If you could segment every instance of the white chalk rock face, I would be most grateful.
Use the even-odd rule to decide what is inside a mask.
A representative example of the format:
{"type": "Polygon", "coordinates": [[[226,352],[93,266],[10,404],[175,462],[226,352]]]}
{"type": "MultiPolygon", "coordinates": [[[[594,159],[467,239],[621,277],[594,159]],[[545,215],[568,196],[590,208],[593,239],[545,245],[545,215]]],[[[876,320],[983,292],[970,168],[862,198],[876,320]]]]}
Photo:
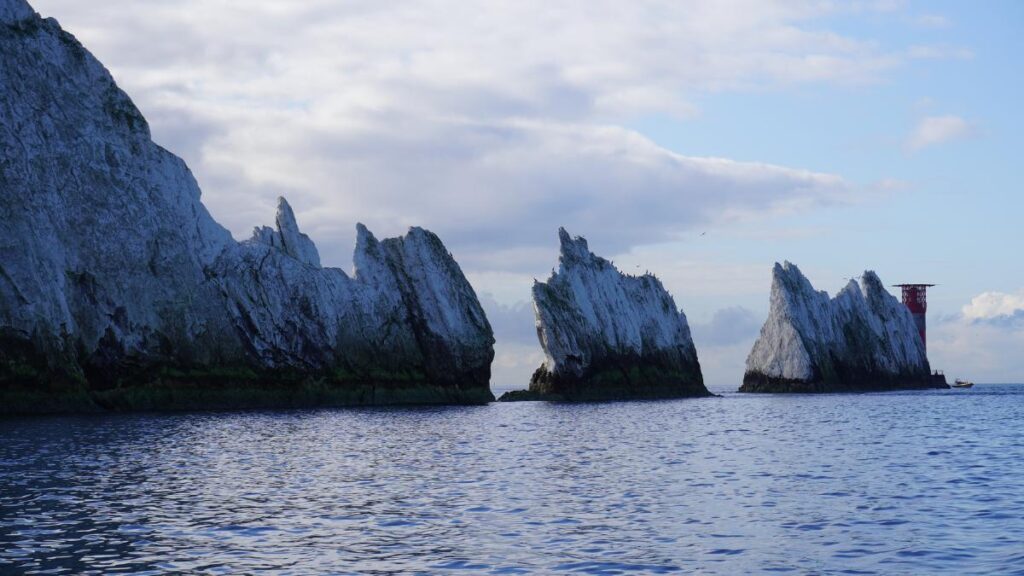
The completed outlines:
{"type": "Polygon", "coordinates": [[[530,392],[542,395],[555,395],[568,399],[596,399],[701,396],[709,394],[704,386],[699,363],[686,318],[657,278],[649,274],[638,276],[623,275],[610,262],[591,253],[585,238],[573,238],[561,228],[559,269],[545,282],[534,283],[533,296],[538,336],[546,356],[545,363],[535,373],[530,385],[530,392]]]}
{"type": "Polygon", "coordinates": [[[853,280],[832,299],[824,291],[817,291],[795,265],[788,262],[774,266],[770,313],[748,358],[742,392],[816,392],[945,387],[944,379],[932,377],[924,347],[909,310],[887,291],[877,275],[870,270],[864,273],[859,284],[853,280]]]}
{"type": "Polygon", "coordinates": [[[299,230],[293,210],[284,198],[280,197],[278,201],[278,209],[276,217],[276,230],[265,226],[256,228],[253,234],[253,240],[281,250],[293,258],[303,263],[316,268],[320,267],[319,252],[310,238],[299,230]]]}
{"type": "Polygon", "coordinates": [[[491,329],[471,287],[437,236],[415,227],[404,237],[378,242],[360,226],[355,278],[321,264],[315,244],[300,231],[292,208],[281,198],[275,228],[258,228],[250,240],[239,243],[206,212],[193,176],[181,160],[152,142],[147,122],[101,64],[53,19],[41,19],[23,0],[0,0],[0,239],[0,394],[10,399],[39,397],[53,409],[92,407],[203,407],[217,405],[420,402],[482,402],[491,399],[488,383],[494,344],[491,329]]]}

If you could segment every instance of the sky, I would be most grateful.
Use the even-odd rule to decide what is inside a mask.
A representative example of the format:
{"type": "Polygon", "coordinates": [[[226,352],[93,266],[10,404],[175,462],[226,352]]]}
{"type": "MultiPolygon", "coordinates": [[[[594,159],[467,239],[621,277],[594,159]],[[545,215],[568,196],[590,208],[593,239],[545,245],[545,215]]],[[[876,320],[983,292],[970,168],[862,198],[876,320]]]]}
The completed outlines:
{"type": "Polygon", "coordinates": [[[207,208],[240,240],[273,218],[277,196],[286,196],[328,265],[350,270],[356,222],[363,222],[381,238],[418,224],[439,234],[484,302],[497,337],[493,389],[522,388],[543,358],[534,331],[529,288],[557,267],[558,227],[564,226],[626,272],[649,271],[659,276],[689,319],[707,383],[715,390],[739,386],[747,355],[767,314],[772,264],[786,259],[798,264],[816,287],[833,293],[868,268],[889,283],[930,282],[928,351],[933,368],[982,382],[1024,382],[1024,275],[1020,159],[1024,144],[1022,58],[1024,54],[1024,3],[1013,1],[968,2],[741,0],[690,2],[413,1],[127,0],[35,0],[34,9],[57,20],[103,62],[150,122],[155,141],[186,160],[199,182],[207,208]]]}

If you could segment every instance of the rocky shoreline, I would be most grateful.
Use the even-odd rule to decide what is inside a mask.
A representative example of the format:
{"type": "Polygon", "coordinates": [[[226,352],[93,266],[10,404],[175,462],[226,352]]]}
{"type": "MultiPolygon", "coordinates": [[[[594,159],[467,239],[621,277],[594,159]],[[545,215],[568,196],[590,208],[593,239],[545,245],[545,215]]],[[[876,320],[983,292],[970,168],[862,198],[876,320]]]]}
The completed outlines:
{"type": "Polygon", "coordinates": [[[505,393],[498,401],[550,400],[557,401],[604,401],[630,399],[666,399],[708,397],[715,396],[704,387],[701,373],[691,371],[686,373],[664,367],[658,360],[637,358],[625,360],[619,357],[616,364],[591,369],[583,376],[553,374],[543,365],[534,372],[528,390],[505,393]]]}
{"type": "Polygon", "coordinates": [[[925,377],[918,375],[878,375],[864,374],[839,381],[826,381],[822,379],[801,380],[769,377],[763,374],[747,373],[738,391],[746,393],[787,393],[802,394],[876,392],[907,390],[950,389],[943,375],[932,375],[925,377]]]}
{"type": "Polygon", "coordinates": [[[291,380],[285,377],[269,376],[259,379],[238,379],[230,376],[200,377],[184,374],[182,376],[162,377],[144,384],[110,389],[98,389],[85,385],[59,390],[12,386],[0,390],[0,416],[145,411],[154,412],[309,408],[399,405],[485,405],[495,399],[491,392],[478,389],[458,390],[425,382],[376,380],[364,383],[334,382],[327,380],[291,380]]]}

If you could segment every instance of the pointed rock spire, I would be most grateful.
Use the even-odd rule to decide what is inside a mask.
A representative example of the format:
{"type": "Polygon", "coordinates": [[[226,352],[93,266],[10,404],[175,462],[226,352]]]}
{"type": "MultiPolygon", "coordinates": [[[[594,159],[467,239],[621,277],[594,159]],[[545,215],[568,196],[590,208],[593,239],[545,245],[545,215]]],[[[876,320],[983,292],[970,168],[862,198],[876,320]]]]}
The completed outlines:
{"type": "Polygon", "coordinates": [[[545,282],[534,282],[533,297],[538,334],[546,359],[530,381],[531,394],[569,399],[607,399],[705,396],[709,394],[704,385],[696,352],[686,319],[664,287],[652,276],[635,277],[623,274],[608,261],[591,253],[583,237],[571,237],[564,228],[559,230],[561,267],[545,282]]]}
{"type": "Polygon", "coordinates": [[[580,236],[573,237],[568,233],[564,227],[559,227],[560,253],[559,262],[564,265],[579,262],[586,261],[594,257],[590,251],[586,239],[580,236]]]}
{"type": "Polygon", "coordinates": [[[319,268],[321,265],[318,251],[311,239],[300,231],[292,208],[284,197],[279,197],[276,218],[276,223],[283,249],[287,254],[304,263],[319,268]]]}
{"type": "Polygon", "coordinates": [[[369,281],[376,279],[383,273],[385,268],[379,242],[370,230],[363,223],[357,223],[356,227],[357,231],[356,244],[353,257],[355,275],[358,279],[369,281]]]}
{"type": "Polygon", "coordinates": [[[932,377],[924,349],[909,311],[886,290],[874,272],[865,271],[859,283],[853,279],[832,299],[825,291],[817,291],[795,265],[787,262],[773,269],[770,313],[748,357],[744,382],[740,392],[822,392],[879,390],[913,388],[947,387],[932,377]]]}

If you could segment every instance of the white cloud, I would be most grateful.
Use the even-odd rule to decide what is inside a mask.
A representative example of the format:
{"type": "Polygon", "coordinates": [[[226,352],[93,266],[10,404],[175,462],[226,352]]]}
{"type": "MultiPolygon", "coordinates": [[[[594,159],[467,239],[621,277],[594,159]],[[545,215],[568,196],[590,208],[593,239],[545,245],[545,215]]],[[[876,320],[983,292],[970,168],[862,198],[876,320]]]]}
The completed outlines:
{"type": "Polygon", "coordinates": [[[933,368],[945,370],[949,378],[962,377],[982,382],[1011,382],[1024,383],[1024,327],[1024,289],[1015,293],[985,292],[972,298],[970,302],[962,307],[960,313],[949,317],[941,317],[929,324],[928,351],[933,368]]]}
{"type": "Polygon", "coordinates": [[[734,392],[740,387],[745,370],[746,359],[760,331],[764,318],[743,307],[730,307],[717,310],[708,323],[691,322],[690,324],[706,386],[711,390],[717,392],[734,392]]]}
{"type": "Polygon", "coordinates": [[[495,346],[495,357],[492,367],[491,389],[496,396],[500,396],[504,392],[510,390],[519,390],[528,388],[531,376],[544,362],[544,355],[539,345],[535,344],[524,344],[499,340],[495,346]]]}
{"type": "Polygon", "coordinates": [[[1007,382],[1024,383],[1024,328],[1024,314],[1018,312],[1015,317],[1005,316],[992,320],[971,320],[961,317],[933,323],[929,326],[928,343],[929,358],[933,368],[944,370],[950,382],[955,377],[967,378],[977,382],[1007,382]]]}
{"type": "Polygon", "coordinates": [[[1024,290],[1014,294],[998,292],[985,292],[973,298],[969,304],[962,307],[962,315],[969,320],[991,320],[1003,317],[1011,317],[1020,312],[1024,312],[1024,290]]]}
{"type": "Polygon", "coordinates": [[[941,116],[929,116],[921,119],[908,137],[905,144],[908,150],[914,151],[971,136],[974,131],[973,126],[963,118],[955,115],[945,115],[941,116]]]}
{"type": "Polygon", "coordinates": [[[942,15],[936,14],[923,14],[918,16],[914,19],[914,23],[922,28],[941,29],[949,28],[952,24],[948,18],[942,15]]]}
{"type": "Polygon", "coordinates": [[[851,187],[837,176],[786,167],[677,155],[623,127],[633,118],[654,113],[686,118],[700,113],[693,101],[708,92],[773,89],[801,83],[858,84],[878,81],[907,61],[906,49],[884,50],[879,43],[828,30],[828,18],[857,11],[902,9],[897,3],[865,3],[854,10],[839,3],[744,1],[663,4],[596,2],[577,8],[538,0],[477,4],[436,0],[389,2],[311,0],[303,2],[204,0],[111,0],[97,4],[69,0],[35,0],[37,10],[55,16],[108,66],[151,121],[156,141],[184,157],[198,177],[211,212],[239,237],[271,217],[275,196],[286,194],[328,263],[347,266],[355,221],[364,221],[379,234],[393,234],[414,223],[438,231],[469,272],[545,270],[548,252],[542,250],[558,225],[608,234],[611,254],[640,244],[668,240],[688,227],[740,213],[768,214],[834,202],[850,195],[851,187]]]}
{"type": "Polygon", "coordinates": [[[730,345],[698,346],[697,350],[705,385],[711,391],[716,393],[731,392],[736,392],[742,383],[746,365],[746,360],[752,348],[756,337],[730,345]]]}
{"type": "Polygon", "coordinates": [[[715,312],[710,322],[706,323],[693,323],[691,327],[695,343],[708,346],[726,346],[748,341],[753,342],[759,332],[764,320],[748,309],[736,306],[722,309],[715,312]]]}
{"type": "Polygon", "coordinates": [[[912,59],[949,60],[969,60],[974,57],[974,53],[969,49],[955,46],[939,45],[914,45],[907,49],[907,56],[912,59]]]}
{"type": "Polygon", "coordinates": [[[470,270],[546,270],[555,229],[561,225],[580,231],[602,230],[610,255],[634,245],[672,239],[684,228],[739,211],[769,214],[844,200],[850,186],[836,176],[762,164],[737,162],[725,159],[686,157],[665,150],[633,132],[616,126],[511,120],[480,123],[461,120],[424,120],[395,113],[392,117],[400,132],[381,130],[358,134],[318,132],[316,126],[260,138],[262,133],[274,133],[274,126],[265,124],[252,131],[239,129],[219,151],[209,153],[221,169],[237,175],[238,185],[229,188],[228,177],[219,192],[231,194],[239,206],[252,191],[251,182],[303,197],[292,205],[317,207],[301,215],[304,227],[312,223],[311,236],[329,245],[350,246],[349,228],[338,224],[360,220],[381,233],[395,233],[415,223],[437,231],[470,270]]]}
{"type": "Polygon", "coordinates": [[[497,338],[507,342],[512,342],[525,345],[535,345],[539,348],[534,311],[531,301],[519,301],[512,304],[503,304],[494,299],[489,293],[482,293],[479,297],[488,319],[497,338]]]}

